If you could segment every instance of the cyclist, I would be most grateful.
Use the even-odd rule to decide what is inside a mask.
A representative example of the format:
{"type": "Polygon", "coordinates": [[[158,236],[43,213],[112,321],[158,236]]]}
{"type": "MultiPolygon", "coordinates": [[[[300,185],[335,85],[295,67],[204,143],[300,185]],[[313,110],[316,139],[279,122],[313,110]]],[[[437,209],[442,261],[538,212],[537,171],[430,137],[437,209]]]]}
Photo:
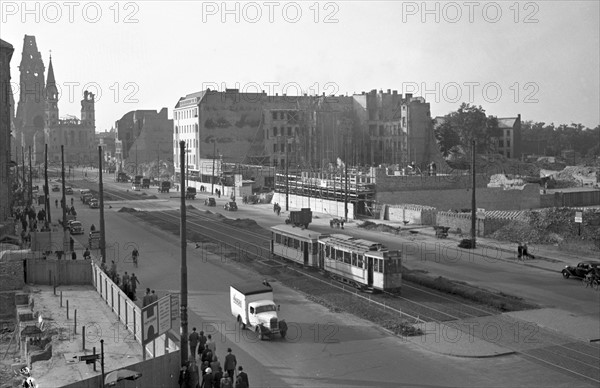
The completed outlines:
{"type": "Polygon", "coordinates": [[[139,252],[138,252],[137,248],[134,248],[132,252],[132,256],[133,262],[135,267],[137,267],[138,263],[139,252]]]}

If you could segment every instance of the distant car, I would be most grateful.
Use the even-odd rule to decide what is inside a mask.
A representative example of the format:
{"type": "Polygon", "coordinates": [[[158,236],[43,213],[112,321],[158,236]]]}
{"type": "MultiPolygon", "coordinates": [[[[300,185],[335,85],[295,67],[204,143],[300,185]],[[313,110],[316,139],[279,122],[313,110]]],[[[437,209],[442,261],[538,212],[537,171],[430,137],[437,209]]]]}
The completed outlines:
{"type": "Polygon", "coordinates": [[[229,202],[224,205],[224,209],[228,211],[234,211],[238,210],[238,208],[236,202],[232,201],[230,202],[229,202]]]}
{"type": "Polygon", "coordinates": [[[81,199],[84,204],[88,204],[89,206],[89,201],[94,198],[92,194],[90,193],[86,193],[82,195],[81,199]]]}
{"type": "Polygon", "coordinates": [[[80,221],[71,221],[69,225],[70,233],[70,234],[74,235],[79,234],[84,234],[83,226],[82,225],[80,221]]]}
{"type": "Polygon", "coordinates": [[[58,185],[53,185],[51,190],[53,191],[51,192],[59,192],[60,190],[60,186],[58,185]]]}
{"type": "Polygon", "coordinates": [[[469,239],[462,239],[458,246],[458,247],[466,249],[473,249],[475,248],[475,244],[473,240],[469,239]]]}
{"type": "Polygon", "coordinates": [[[65,190],[65,194],[68,195],[73,195],[73,188],[71,187],[66,187],[65,190]]]}
{"type": "Polygon", "coordinates": [[[94,198],[91,198],[89,202],[89,206],[90,208],[95,209],[99,208],[99,203],[98,199],[94,198]]]}
{"type": "Polygon", "coordinates": [[[583,279],[588,273],[596,268],[600,268],[600,261],[584,261],[577,264],[577,266],[567,266],[561,271],[563,278],[567,279],[572,276],[578,278],[583,279]]]}
{"type": "Polygon", "coordinates": [[[209,206],[216,206],[216,201],[214,197],[210,197],[205,200],[204,205],[209,206]]]}
{"type": "Polygon", "coordinates": [[[135,191],[140,191],[141,189],[141,184],[139,183],[134,183],[132,186],[132,190],[135,191]]]}

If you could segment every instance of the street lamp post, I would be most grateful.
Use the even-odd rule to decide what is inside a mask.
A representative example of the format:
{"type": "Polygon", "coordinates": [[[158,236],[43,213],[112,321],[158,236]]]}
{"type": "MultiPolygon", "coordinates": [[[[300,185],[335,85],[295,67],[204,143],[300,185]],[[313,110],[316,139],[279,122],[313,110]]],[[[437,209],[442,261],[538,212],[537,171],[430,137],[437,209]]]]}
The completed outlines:
{"type": "Polygon", "coordinates": [[[476,144],[475,140],[472,140],[472,186],[471,223],[471,232],[472,248],[475,249],[476,245],[476,173],[475,168],[476,156],[476,152],[475,148],[476,144]]]}
{"type": "Polygon", "coordinates": [[[212,166],[211,185],[211,194],[215,195],[214,194],[214,185],[215,171],[215,167],[216,147],[216,139],[213,139],[213,161],[212,166]]]}
{"type": "Polygon", "coordinates": [[[286,185],[286,211],[290,210],[289,209],[289,178],[288,169],[289,163],[288,156],[289,140],[290,139],[286,138],[285,145],[286,156],[285,161],[285,165],[286,185]]]}
{"type": "MultiPolygon", "coordinates": [[[[181,322],[181,341],[180,354],[181,356],[180,365],[184,365],[188,360],[188,317],[187,306],[188,302],[187,277],[187,262],[186,251],[187,247],[186,226],[185,191],[181,189],[180,196],[180,236],[181,258],[181,292],[180,316],[181,322]]],[[[185,145],[185,141],[180,141],[180,171],[181,173],[185,167],[186,162],[185,145]]],[[[185,178],[182,172],[180,176],[181,185],[185,185],[185,178]]]]}

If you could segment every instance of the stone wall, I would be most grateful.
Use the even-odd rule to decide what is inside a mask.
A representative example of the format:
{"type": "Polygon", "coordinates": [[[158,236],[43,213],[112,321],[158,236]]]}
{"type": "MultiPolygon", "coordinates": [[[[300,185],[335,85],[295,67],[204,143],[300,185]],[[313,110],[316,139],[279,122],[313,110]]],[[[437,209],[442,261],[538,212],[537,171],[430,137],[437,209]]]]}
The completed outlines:
{"type": "Polygon", "coordinates": [[[17,260],[5,261],[3,260],[0,264],[0,292],[7,291],[21,290],[24,285],[24,271],[23,260],[17,260]]]}
{"type": "MultiPolygon", "coordinates": [[[[345,206],[344,202],[340,202],[328,200],[324,200],[312,197],[311,198],[302,196],[293,195],[289,195],[289,210],[298,210],[302,208],[310,208],[315,213],[322,213],[330,216],[333,218],[343,218],[345,215],[345,206]]],[[[285,193],[274,193],[271,203],[278,203],[282,207],[282,211],[285,211],[286,196],[285,193]]],[[[348,219],[354,219],[354,206],[352,203],[348,203],[348,219]]]]}
{"type": "MultiPolygon", "coordinates": [[[[469,235],[471,228],[471,213],[442,212],[438,212],[436,216],[436,225],[450,227],[450,232],[457,232],[459,228],[463,234],[469,235]]],[[[477,219],[476,224],[477,236],[484,237],[492,234],[502,227],[508,224],[511,220],[507,218],[486,217],[485,219],[477,219]]]]}
{"type": "Polygon", "coordinates": [[[434,225],[436,218],[436,209],[428,206],[414,205],[392,205],[387,208],[386,220],[398,222],[407,221],[410,224],[434,225]]]}
{"type": "Polygon", "coordinates": [[[600,205],[600,190],[591,190],[587,191],[567,192],[557,192],[549,194],[544,194],[540,195],[540,207],[544,208],[547,207],[565,207],[592,206],[596,206],[600,205]]]}
{"type": "MultiPolygon", "coordinates": [[[[470,188],[472,185],[472,175],[449,171],[444,175],[429,176],[413,175],[388,175],[383,167],[375,170],[376,178],[376,188],[377,192],[383,194],[388,192],[393,193],[412,191],[460,189],[470,188]]],[[[478,174],[476,178],[476,184],[478,188],[486,188],[489,181],[488,174],[478,174]]]]}

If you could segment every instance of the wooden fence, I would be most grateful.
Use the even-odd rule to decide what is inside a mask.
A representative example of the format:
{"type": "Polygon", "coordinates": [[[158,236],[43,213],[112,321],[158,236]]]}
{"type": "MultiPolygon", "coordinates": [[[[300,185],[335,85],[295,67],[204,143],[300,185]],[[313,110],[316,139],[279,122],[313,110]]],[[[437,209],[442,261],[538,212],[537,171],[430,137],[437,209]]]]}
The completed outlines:
{"type": "Polygon", "coordinates": [[[25,283],[45,285],[87,285],[92,284],[92,268],[90,260],[65,260],[32,258],[24,259],[25,263],[24,273],[25,279],[25,283]]]}

